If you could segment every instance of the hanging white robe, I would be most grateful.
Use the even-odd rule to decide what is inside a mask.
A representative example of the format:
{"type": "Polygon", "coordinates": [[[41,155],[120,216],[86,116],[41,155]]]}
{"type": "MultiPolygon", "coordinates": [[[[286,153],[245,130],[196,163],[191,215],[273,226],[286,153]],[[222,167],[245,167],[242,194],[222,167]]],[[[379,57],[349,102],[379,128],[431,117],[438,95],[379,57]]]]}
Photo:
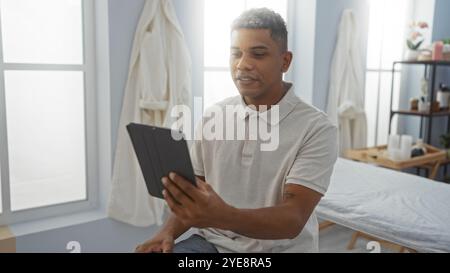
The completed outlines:
{"type": "Polygon", "coordinates": [[[179,24],[171,0],[146,0],[135,35],[130,62],[128,78],[123,103],[119,126],[112,181],[112,186],[108,208],[108,214],[111,218],[137,226],[149,226],[155,224],[161,225],[165,205],[163,201],[149,195],[129,137],[125,126],[131,122],[153,125],[170,128],[174,121],[170,114],[174,105],[191,105],[191,62],[188,50],[179,24]]]}
{"type": "Polygon", "coordinates": [[[339,127],[339,150],[341,157],[347,149],[353,149],[362,148],[367,146],[367,121],[364,106],[363,94],[364,90],[363,73],[362,58],[358,44],[357,29],[354,15],[351,10],[344,10],[339,27],[337,42],[330,71],[330,81],[327,112],[332,123],[339,127]]]}

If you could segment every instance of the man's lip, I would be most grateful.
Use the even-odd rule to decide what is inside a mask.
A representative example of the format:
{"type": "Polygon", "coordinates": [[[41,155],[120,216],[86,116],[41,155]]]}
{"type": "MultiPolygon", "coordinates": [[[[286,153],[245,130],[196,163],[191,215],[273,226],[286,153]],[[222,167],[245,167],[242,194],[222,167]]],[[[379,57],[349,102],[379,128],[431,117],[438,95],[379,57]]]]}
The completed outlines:
{"type": "Polygon", "coordinates": [[[240,76],[235,78],[236,80],[245,81],[257,81],[257,79],[252,77],[244,77],[240,76]]]}

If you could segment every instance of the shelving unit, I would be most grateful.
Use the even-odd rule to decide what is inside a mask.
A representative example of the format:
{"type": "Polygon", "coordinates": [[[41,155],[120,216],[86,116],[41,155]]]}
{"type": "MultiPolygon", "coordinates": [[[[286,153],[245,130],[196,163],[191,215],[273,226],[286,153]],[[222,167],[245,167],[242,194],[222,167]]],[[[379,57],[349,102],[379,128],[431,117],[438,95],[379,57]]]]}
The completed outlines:
{"type": "Polygon", "coordinates": [[[424,143],[431,144],[432,129],[433,123],[433,118],[438,117],[447,117],[447,126],[446,131],[448,134],[450,127],[450,110],[435,112],[431,109],[427,112],[423,112],[407,110],[393,110],[393,102],[394,86],[396,67],[398,65],[420,65],[425,66],[425,75],[427,75],[429,70],[431,74],[430,77],[429,96],[428,100],[431,102],[435,102],[436,82],[436,71],[439,66],[446,66],[450,67],[450,61],[400,61],[393,63],[392,73],[391,96],[390,109],[389,130],[389,134],[391,133],[392,121],[395,115],[402,115],[417,116],[421,117],[420,124],[420,131],[419,138],[424,139],[424,143]],[[426,124],[426,128],[424,128],[424,122],[423,122],[425,118],[430,121],[426,124]],[[426,135],[424,135],[424,129],[427,131],[426,135]]]}
{"type": "MultiPolygon", "coordinates": [[[[428,112],[423,112],[407,110],[400,110],[402,109],[394,110],[393,107],[393,103],[394,87],[396,67],[398,65],[418,65],[425,66],[425,70],[424,74],[426,79],[428,72],[430,72],[430,83],[428,95],[428,102],[434,102],[436,97],[435,95],[436,89],[436,73],[438,67],[450,67],[450,61],[399,61],[393,63],[392,72],[391,97],[390,105],[389,134],[391,133],[392,121],[396,115],[412,116],[416,116],[420,117],[420,129],[419,138],[423,139],[425,143],[431,145],[431,141],[433,124],[433,119],[436,118],[447,117],[446,133],[449,133],[450,125],[450,110],[446,110],[435,112],[431,106],[428,112]],[[424,119],[430,121],[424,125],[424,119]],[[426,133],[424,136],[424,130],[425,129],[426,133]]],[[[444,167],[444,175],[447,176],[447,165],[450,164],[450,159],[446,159],[439,164],[444,167]]],[[[428,176],[429,169],[426,169],[426,176],[428,176]]],[[[420,173],[419,167],[417,170],[418,174],[420,173]]]]}

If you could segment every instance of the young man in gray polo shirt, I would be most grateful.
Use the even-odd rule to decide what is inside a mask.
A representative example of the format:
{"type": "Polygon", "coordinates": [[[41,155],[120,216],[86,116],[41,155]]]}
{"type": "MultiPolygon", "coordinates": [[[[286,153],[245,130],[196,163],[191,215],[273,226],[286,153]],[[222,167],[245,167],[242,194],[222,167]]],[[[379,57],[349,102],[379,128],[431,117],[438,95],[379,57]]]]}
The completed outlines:
{"type": "MultiPolygon", "coordinates": [[[[196,188],[175,173],[163,178],[165,199],[172,213],[163,227],[156,236],[135,248],[139,252],[318,252],[318,224],[314,210],[321,198],[326,192],[337,156],[337,129],[328,120],[324,113],[300,100],[295,94],[293,85],[283,81],[283,74],[288,71],[293,55],[287,49],[287,32],[285,23],[281,16],[266,9],[257,9],[245,12],[233,23],[231,35],[231,49],[230,64],[232,77],[240,95],[218,103],[216,107],[225,111],[228,106],[244,106],[246,111],[235,120],[236,126],[242,125],[248,129],[251,119],[278,131],[275,149],[262,149],[263,139],[250,137],[247,131],[244,140],[196,139],[191,148],[192,163],[198,179],[196,188]],[[174,240],[191,228],[198,228],[195,235],[175,245],[174,240]],[[269,120],[267,114],[277,117],[269,120]]],[[[205,132],[202,125],[196,131],[197,136],[205,132]]],[[[210,117],[205,117],[202,124],[212,121],[210,117]]]]}

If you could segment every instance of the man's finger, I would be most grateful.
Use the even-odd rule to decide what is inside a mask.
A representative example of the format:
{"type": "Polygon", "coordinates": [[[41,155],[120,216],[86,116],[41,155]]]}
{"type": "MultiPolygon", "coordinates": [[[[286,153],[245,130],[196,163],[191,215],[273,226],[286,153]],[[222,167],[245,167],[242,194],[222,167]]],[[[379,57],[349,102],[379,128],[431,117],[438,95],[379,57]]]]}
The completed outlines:
{"type": "Polygon", "coordinates": [[[166,202],[170,209],[175,215],[179,216],[181,208],[180,203],[179,205],[167,190],[164,190],[163,192],[163,196],[166,202]]]}
{"type": "Polygon", "coordinates": [[[198,196],[198,189],[194,186],[187,180],[183,177],[173,172],[172,171],[169,175],[169,177],[176,185],[178,187],[184,192],[192,199],[195,200],[198,196]]]}
{"type": "Polygon", "coordinates": [[[179,188],[175,182],[171,180],[166,177],[165,176],[162,180],[163,184],[166,189],[177,202],[182,205],[188,207],[192,204],[193,201],[191,197],[181,189],[179,188]]]}
{"type": "Polygon", "coordinates": [[[159,253],[163,252],[162,248],[160,247],[154,247],[148,252],[153,253],[159,253]]]}
{"type": "Polygon", "coordinates": [[[208,188],[206,187],[208,184],[206,182],[198,178],[196,178],[196,182],[199,189],[205,190],[208,188]]]}
{"type": "Polygon", "coordinates": [[[165,253],[171,253],[173,251],[173,247],[172,243],[164,242],[162,246],[162,252],[165,253]]]}
{"type": "Polygon", "coordinates": [[[148,246],[144,244],[140,245],[138,245],[135,250],[136,253],[147,253],[155,251],[155,246],[151,245],[148,246]]]}
{"type": "Polygon", "coordinates": [[[158,248],[158,246],[151,246],[147,247],[144,251],[146,253],[150,253],[161,252],[161,250],[162,249],[158,248]]]}

